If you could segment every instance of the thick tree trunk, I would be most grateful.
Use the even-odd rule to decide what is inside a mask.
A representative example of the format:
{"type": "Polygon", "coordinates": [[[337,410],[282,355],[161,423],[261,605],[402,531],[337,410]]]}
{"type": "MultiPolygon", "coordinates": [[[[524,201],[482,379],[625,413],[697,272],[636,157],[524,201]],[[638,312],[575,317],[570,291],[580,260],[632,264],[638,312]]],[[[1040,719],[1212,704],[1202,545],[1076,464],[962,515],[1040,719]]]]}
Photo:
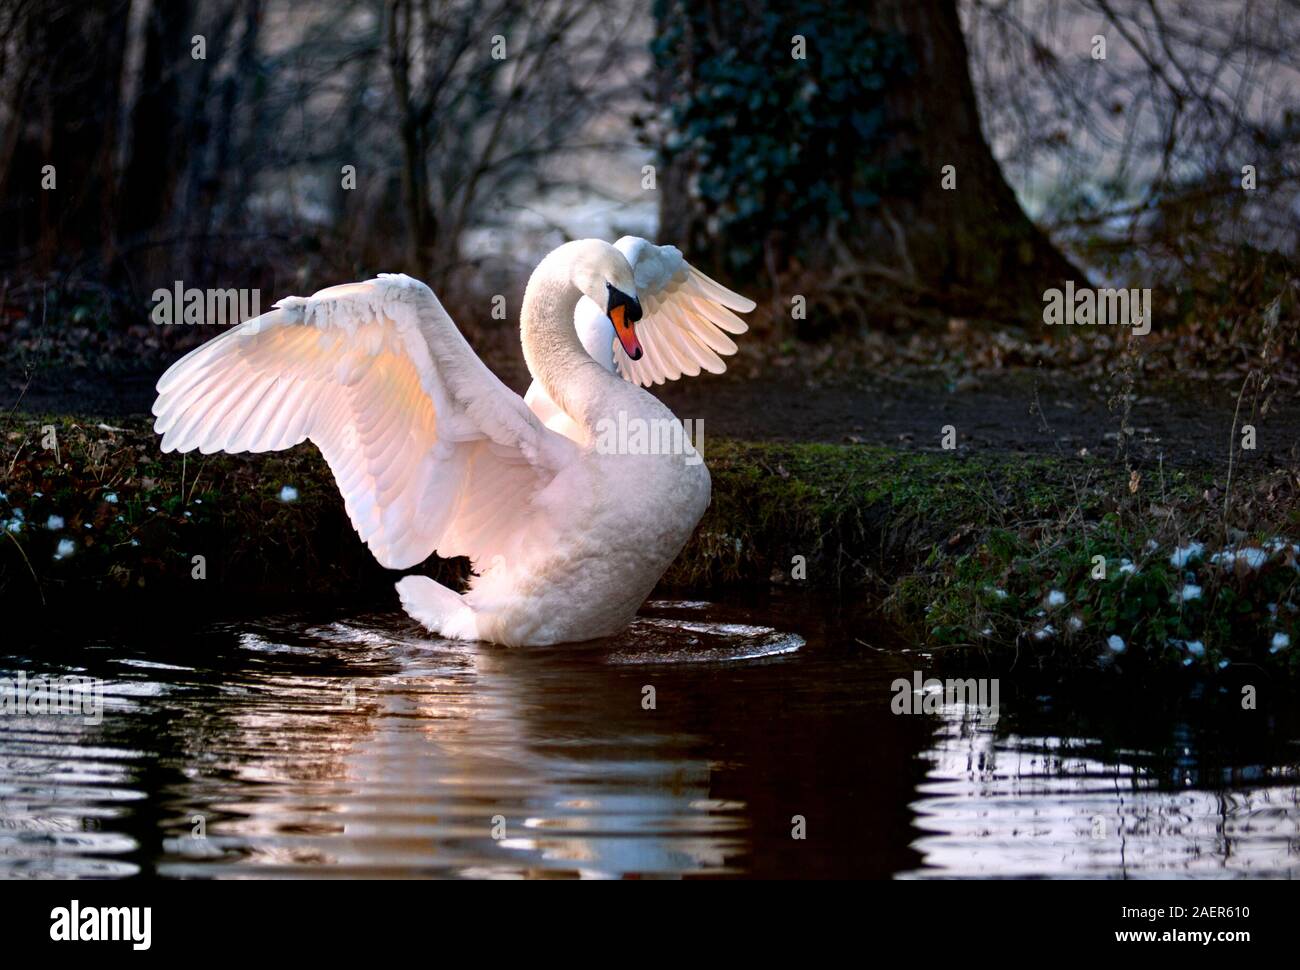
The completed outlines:
{"type": "Polygon", "coordinates": [[[876,240],[900,240],[916,278],[948,304],[977,306],[1021,317],[1025,311],[1042,311],[1042,290],[1071,278],[1080,283],[1086,279],[1025,215],[983,136],[955,0],[875,0],[870,6],[874,27],[903,35],[916,66],[909,83],[888,88],[886,100],[894,134],[887,152],[915,157],[919,170],[919,190],[907,197],[886,200],[883,215],[903,228],[901,237],[887,224],[873,226],[876,240]],[[943,167],[954,166],[955,189],[942,188],[943,167]]]}
{"type": "MultiPolygon", "coordinates": [[[[659,101],[668,106],[696,96],[707,113],[716,101],[716,64],[731,64],[728,80],[758,97],[764,112],[773,110],[764,93],[817,91],[812,110],[828,111],[827,124],[808,123],[803,105],[776,106],[789,114],[802,164],[790,177],[800,183],[791,189],[761,182],[753,199],[719,200],[692,189],[701,171],[699,142],[674,156],[660,178],[660,236],[702,257],[727,245],[726,206],[756,200],[763,216],[748,223],[748,232],[761,235],[761,258],[774,280],[797,278],[843,307],[853,304],[1001,318],[1029,324],[1041,314],[1043,291],[1068,279],[1086,279],[1025,215],[982,134],[955,0],[857,0],[792,6],[778,0],[710,0],[702,5],[663,0],[657,6],[657,33],[670,39],[668,56],[660,55],[655,80],[659,101]],[[824,219],[783,219],[792,201],[834,195],[824,219]],[[868,43],[880,42],[879,52],[858,58],[858,49],[841,41],[847,23],[860,23],[866,17],[868,43]],[[807,66],[791,67],[791,35],[807,36],[807,66]],[[952,165],[955,188],[943,188],[944,166],[952,165]],[[884,51],[902,47],[901,68],[884,51]]],[[[743,171],[750,161],[732,126],[706,126],[716,169],[743,171]]],[[[779,127],[749,124],[745,131],[779,142],[779,127]]]]}

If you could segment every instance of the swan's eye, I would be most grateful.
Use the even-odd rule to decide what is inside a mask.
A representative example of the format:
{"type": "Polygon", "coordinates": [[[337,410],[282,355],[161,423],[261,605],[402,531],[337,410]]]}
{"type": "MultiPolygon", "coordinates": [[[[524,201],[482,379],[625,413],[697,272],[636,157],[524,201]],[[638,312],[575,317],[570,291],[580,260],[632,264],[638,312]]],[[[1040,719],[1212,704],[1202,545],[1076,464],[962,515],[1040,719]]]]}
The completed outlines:
{"type": "Polygon", "coordinates": [[[620,307],[624,308],[625,321],[630,324],[635,323],[642,318],[642,308],[638,299],[628,295],[611,284],[607,282],[607,303],[606,314],[612,317],[613,311],[620,307]]]}

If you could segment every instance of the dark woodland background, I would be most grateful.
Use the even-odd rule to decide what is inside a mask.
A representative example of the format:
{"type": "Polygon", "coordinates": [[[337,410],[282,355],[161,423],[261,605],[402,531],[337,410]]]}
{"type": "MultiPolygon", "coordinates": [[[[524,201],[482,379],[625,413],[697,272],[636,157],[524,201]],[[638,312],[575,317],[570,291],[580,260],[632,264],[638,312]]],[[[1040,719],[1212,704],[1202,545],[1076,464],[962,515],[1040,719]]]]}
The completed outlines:
{"type": "Polygon", "coordinates": [[[1063,339],[1041,326],[1042,291],[1067,279],[1154,288],[1158,339],[1175,339],[1211,371],[1259,353],[1294,354],[1298,189],[1297,3],[1286,0],[1201,3],[1100,0],[1041,3],[1006,0],[657,0],[652,4],[620,0],[319,0],[7,0],[0,10],[0,327],[11,366],[145,367],[211,335],[210,328],[156,327],[147,318],[156,287],[260,287],[264,308],[279,297],[391,270],[428,280],[481,351],[518,353],[488,312],[491,293],[506,293],[512,306],[540,255],[569,236],[633,232],[678,245],[694,262],[762,302],[741,357],[755,367],[875,340],[885,358],[927,335],[1009,328],[1025,341],[1063,339]],[[956,190],[940,189],[942,166],[956,166],[956,190]],[[790,315],[791,295],[807,296],[807,318],[790,315]],[[792,35],[805,37],[807,59],[792,58],[792,35]],[[1255,166],[1257,188],[1242,189],[1243,165],[1255,166]],[[41,189],[45,165],[55,166],[57,189],[41,189]],[[1094,35],[1106,37],[1107,59],[1094,59],[1094,35]],[[343,166],[355,166],[355,189],[343,189],[343,166]],[[495,36],[505,37],[507,57],[491,57],[495,36]],[[644,165],[654,165],[655,187],[644,188],[644,165]]]}
{"type": "MultiPolygon", "coordinates": [[[[161,454],[149,413],[163,368],[220,328],[153,323],[155,290],[256,290],[260,304],[385,272],[406,272],[431,284],[479,354],[517,392],[528,385],[516,330],[521,292],[536,262],[567,238],[636,234],[679,246],[693,263],[758,302],[726,371],[653,389],[674,414],[706,423],[713,498],[706,518],[664,583],[693,591],[787,585],[792,557],[815,549],[809,574],[829,589],[863,591],[907,642],[1061,671],[1109,661],[1118,636],[1133,670],[1299,669],[1300,467],[1300,153],[1300,0],[313,0],[3,0],[0,28],[0,439],[12,452],[0,460],[0,596],[98,622],[87,589],[118,611],[160,601],[195,609],[368,596],[391,605],[392,580],[355,536],[321,456],[311,447],[252,458],[161,454]],[[1150,289],[1153,328],[1045,326],[1044,291],[1067,284],[1150,289]],[[192,582],[193,549],[224,550],[207,583],[192,582]],[[1205,556],[1194,566],[1173,553],[1192,541],[1205,556]],[[1099,554],[1114,567],[1104,583],[1094,573],[1099,554]]],[[[458,583],[470,564],[433,559],[429,575],[458,583]]]]}

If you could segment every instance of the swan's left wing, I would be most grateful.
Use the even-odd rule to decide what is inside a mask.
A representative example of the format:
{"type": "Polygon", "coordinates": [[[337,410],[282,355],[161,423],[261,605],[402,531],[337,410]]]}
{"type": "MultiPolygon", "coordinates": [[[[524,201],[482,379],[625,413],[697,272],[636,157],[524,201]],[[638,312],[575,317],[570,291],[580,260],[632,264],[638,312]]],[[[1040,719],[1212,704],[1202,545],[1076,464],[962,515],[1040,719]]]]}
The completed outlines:
{"type": "Polygon", "coordinates": [[[274,309],[213,339],[175,363],[160,379],[154,412],[164,451],[255,452],[283,450],[309,439],[317,445],[333,473],[353,525],[381,564],[394,569],[416,565],[436,550],[443,557],[466,555],[477,561],[516,555],[535,518],[533,500],[577,454],[572,442],[548,429],[477,357],[428,286],[406,276],[388,275],[365,282],[332,287],[305,298],[282,299],[274,309]]]}
{"type": "Polygon", "coordinates": [[[675,246],[657,246],[640,237],[624,236],[615,243],[631,265],[644,315],[635,327],[644,352],[640,360],[634,362],[611,335],[614,362],[621,376],[644,387],[699,374],[701,369],[720,374],[727,369],[722,357],[736,353],[737,346],[727,334],[743,334],[749,326],[734,313],[753,311],[755,302],[731,291],[689,264],[675,246]]]}

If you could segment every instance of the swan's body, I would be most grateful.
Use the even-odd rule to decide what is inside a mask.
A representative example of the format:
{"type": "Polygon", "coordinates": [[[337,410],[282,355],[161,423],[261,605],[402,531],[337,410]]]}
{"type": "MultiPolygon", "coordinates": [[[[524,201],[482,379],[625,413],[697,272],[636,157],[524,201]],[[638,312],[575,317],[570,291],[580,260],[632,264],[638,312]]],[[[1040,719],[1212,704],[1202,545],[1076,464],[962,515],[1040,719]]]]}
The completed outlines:
{"type": "Polygon", "coordinates": [[[388,276],[280,301],[272,311],[231,330],[178,360],[160,379],[154,410],[164,451],[271,451],[313,440],[331,468],[353,525],[381,564],[397,570],[417,565],[432,554],[470,557],[478,574],[463,595],[422,576],[407,576],[396,585],[406,612],[440,636],[513,644],[548,644],[607,636],[624,628],[692,533],[709,502],[710,478],[697,454],[613,453],[595,444],[604,420],[655,423],[676,420],[656,398],[613,372],[619,354],[641,374],[682,372],[680,344],[706,346],[690,333],[705,326],[694,305],[696,279],[704,300],[721,299],[740,310],[753,305],[690,269],[682,308],[665,301],[664,331],[685,324],[687,336],[672,334],[666,366],[643,352],[636,337],[657,334],[653,313],[634,331],[641,314],[636,273],[623,252],[595,239],[561,245],[537,266],[526,289],[520,327],[526,362],[540,389],[533,403],[551,412],[541,417],[482,365],[429,288],[406,276],[388,276]],[[580,340],[573,321],[580,299],[604,308],[611,362],[597,361],[580,340]]]}

